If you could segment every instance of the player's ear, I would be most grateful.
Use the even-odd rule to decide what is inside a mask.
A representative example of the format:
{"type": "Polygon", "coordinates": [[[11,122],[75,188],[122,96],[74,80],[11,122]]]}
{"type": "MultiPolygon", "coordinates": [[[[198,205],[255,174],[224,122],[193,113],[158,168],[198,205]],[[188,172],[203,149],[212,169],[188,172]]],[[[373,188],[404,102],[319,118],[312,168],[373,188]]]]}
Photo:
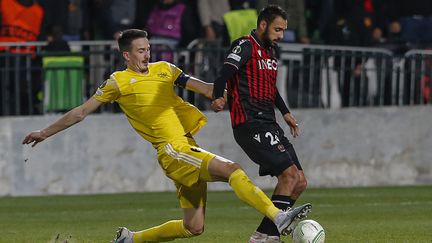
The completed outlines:
{"type": "Polygon", "coordinates": [[[131,60],[130,59],[129,52],[125,51],[122,53],[124,59],[127,61],[131,60]]]}
{"type": "Polygon", "coordinates": [[[265,20],[261,20],[258,27],[263,30],[266,29],[267,25],[267,22],[265,20]]]}

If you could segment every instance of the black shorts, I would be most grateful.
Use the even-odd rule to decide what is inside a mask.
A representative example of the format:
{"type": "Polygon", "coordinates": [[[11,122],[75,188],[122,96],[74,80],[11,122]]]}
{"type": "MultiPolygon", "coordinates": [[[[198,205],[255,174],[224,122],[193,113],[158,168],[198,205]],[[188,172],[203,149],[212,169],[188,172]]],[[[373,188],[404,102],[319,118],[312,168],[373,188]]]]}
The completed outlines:
{"type": "Polygon", "coordinates": [[[283,131],[278,124],[261,127],[258,132],[256,129],[252,129],[245,124],[233,129],[234,137],[236,141],[252,161],[259,165],[259,175],[262,176],[266,175],[279,176],[286,169],[294,163],[299,170],[303,170],[299,162],[293,146],[285,136],[283,131]]]}

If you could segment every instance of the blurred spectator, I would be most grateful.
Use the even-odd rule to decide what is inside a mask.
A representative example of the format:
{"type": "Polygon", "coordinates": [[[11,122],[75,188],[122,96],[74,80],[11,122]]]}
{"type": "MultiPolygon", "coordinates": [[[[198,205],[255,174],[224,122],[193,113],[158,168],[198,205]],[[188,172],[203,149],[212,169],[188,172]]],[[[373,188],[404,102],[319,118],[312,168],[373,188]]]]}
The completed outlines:
{"type": "Polygon", "coordinates": [[[186,4],[186,8],[184,14],[182,18],[182,34],[181,39],[179,45],[181,47],[187,47],[190,42],[202,36],[203,35],[203,31],[201,29],[201,24],[200,17],[198,13],[198,7],[197,5],[199,0],[183,0],[184,4],[186,4]]]}
{"type": "Polygon", "coordinates": [[[198,0],[198,13],[201,20],[201,24],[204,29],[205,33],[205,39],[209,41],[219,41],[225,46],[229,45],[229,40],[227,31],[226,26],[223,19],[224,14],[230,11],[230,5],[228,0],[221,0],[217,1],[211,0],[198,0]]]}
{"type": "Polygon", "coordinates": [[[86,40],[90,40],[90,16],[89,1],[81,0],[44,0],[42,3],[45,13],[43,20],[41,35],[38,39],[46,39],[52,29],[56,26],[61,27],[63,33],[61,38],[67,41],[86,40]]]}
{"type": "Polygon", "coordinates": [[[256,7],[256,0],[229,0],[230,5],[230,9],[232,10],[247,9],[251,8],[255,9],[256,7]]]}
{"type": "MultiPolygon", "coordinates": [[[[383,29],[385,25],[381,15],[384,6],[382,1],[364,0],[334,0],[332,1],[326,1],[327,14],[331,16],[330,12],[334,13],[330,27],[330,34],[326,36],[328,44],[355,46],[370,46],[375,45],[384,41],[383,34],[383,29]]],[[[364,64],[367,60],[354,51],[350,52],[337,52],[334,61],[334,65],[336,69],[342,75],[339,75],[339,88],[342,100],[342,106],[353,106],[364,105],[368,98],[368,86],[369,82],[365,72],[364,64]]]]}
{"type": "MultiPolygon", "coordinates": [[[[2,0],[0,3],[0,42],[16,42],[35,41],[40,32],[40,27],[44,13],[43,8],[39,5],[37,1],[31,0],[2,0]]],[[[26,52],[29,50],[20,50],[12,49],[11,52],[26,52]]],[[[5,51],[3,47],[0,51],[5,51]]]]}
{"type": "Polygon", "coordinates": [[[173,54],[170,50],[177,48],[182,38],[184,28],[186,27],[185,20],[187,16],[186,13],[187,5],[177,0],[159,0],[150,13],[147,23],[147,29],[153,44],[152,47],[154,51],[153,59],[160,59],[166,61],[173,61],[173,54]]]}
{"type": "Polygon", "coordinates": [[[170,47],[175,48],[179,43],[182,36],[182,19],[186,9],[186,5],[182,3],[177,0],[159,0],[155,6],[150,13],[149,18],[147,22],[147,29],[149,33],[152,40],[158,40],[166,42],[170,47]]]}
{"type": "MultiPolygon", "coordinates": [[[[7,115],[32,114],[34,109],[32,106],[35,95],[32,91],[35,82],[32,82],[33,75],[31,66],[34,62],[35,52],[35,48],[14,48],[0,47],[0,66],[10,70],[2,73],[0,80],[0,114],[7,115]]],[[[40,27],[44,13],[43,9],[37,1],[29,0],[2,0],[0,3],[0,42],[22,42],[35,41],[40,32],[40,27]]]]}
{"type": "Polygon", "coordinates": [[[158,1],[159,0],[138,0],[136,2],[135,21],[135,25],[138,29],[142,29],[147,31],[146,26],[147,28],[147,22],[149,18],[149,16],[154,7],[158,1]]]}
{"type": "Polygon", "coordinates": [[[384,7],[382,1],[364,0],[334,0],[334,11],[336,24],[336,28],[333,33],[334,36],[331,43],[327,44],[332,44],[356,46],[370,46],[383,40],[383,31],[384,23],[381,14],[384,7]]]}
{"type": "Polygon", "coordinates": [[[63,35],[62,28],[59,26],[54,26],[50,32],[47,37],[47,44],[45,47],[45,51],[48,52],[71,52],[70,47],[67,41],[63,39],[63,35]]]}
{"type": "Polygon", "coordinates": [[[301,43],[306,44],[310,43],[310,39],[308,35],[305,16],[305,5],[304,0],[257,0],[256,8],[259,12],[263,8],[269,4],[274,4],[279,6],[283,8],[287,12],[288,16],[288,28],[284,34],[284,42],[297,42],[301,43]]]}
{"type": "Polygon", "coordinates": [[[99,38],[106,40],[118,39],[121,31],[127,29],[134,27],[135,22],[136,4],[136,0],[94,0],[94,6],[93,10],[97,16],[98,27],[96,27],[96,31],[100,28],[102,32],[95,34],[99,35],[99,38]]]}
{"type": "Polygon", "coordinates": [[[393,0],[391,1],[387,0],[388,10],[388,16],[390,21],[389,30],[390,37],[392,37],[392,41],[395,41],[399,40],[403,42],[410,42],[415,44],[432,42],[432,20],[432,1],[428,0],[393,0]]]}

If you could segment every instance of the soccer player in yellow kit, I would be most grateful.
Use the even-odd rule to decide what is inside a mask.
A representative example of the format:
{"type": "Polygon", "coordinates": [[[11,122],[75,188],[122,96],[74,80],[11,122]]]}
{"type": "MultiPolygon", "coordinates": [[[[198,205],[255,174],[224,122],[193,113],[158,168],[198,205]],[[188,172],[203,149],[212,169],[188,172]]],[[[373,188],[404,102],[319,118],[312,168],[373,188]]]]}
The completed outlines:
{"type": "Polygon", "coordinates": [[[196,236],[203,233],[206,198],[207,182],[218,181],[229,182],[237,196],[246,203],[274,221],[281,233],[285,232],[293,220],[310,210],[310,205],[306,204],[289,211],[283,211],[276,208],[267,196],[253,184],[238,164],[204,150],[197,146],[192,136],[206,123],[206,118],[197,108],[186,102],[176,95],[174,86],[180,86],[211,98],[213,90],[213,85],[187,75],[174,65],[166,62],[149,63],[150,57],[150,45],[145,31],[134,29],[124,31],[118,40],[119,47],[127,66],[126,70],[115,72],[102,84],[91,98],[81,105],[66,113],[56,121],[44,129],[31,132],[24,139],[22,143],[35,145],[49,137],[81,121],[89,114],[105,103],[110,102],[117,102],[135,131],[154,146],[157,151],[158,160],[161,167],[167,176],[174,181],[177,189],[180,206],[184,212],[183,220],[172,220],[158,226],[140,231],[133,232],[123,227],[119,228],[114,242],[157,242],[196,236]]]}

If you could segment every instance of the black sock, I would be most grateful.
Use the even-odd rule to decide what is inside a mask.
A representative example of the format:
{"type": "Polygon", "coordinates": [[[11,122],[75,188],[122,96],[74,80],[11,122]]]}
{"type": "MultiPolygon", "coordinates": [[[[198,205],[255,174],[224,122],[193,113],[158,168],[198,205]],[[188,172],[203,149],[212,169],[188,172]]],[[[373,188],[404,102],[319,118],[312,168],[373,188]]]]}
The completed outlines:
{"type": "MultiPolygon", "coordinates": [[[[264,217],[261,222],[257,229],[258,232],[266,234],[272,236],[280,236],[280,234],[277,228],[273,222],[273,221],[266,217],[264,217]]],[[[285,210],[289,207],[293,206],[296,200],[292,200],[290,196],[277,195],[273,195],[271,199],[273,203],[276,207],[280,209],[285,210]]]]}

